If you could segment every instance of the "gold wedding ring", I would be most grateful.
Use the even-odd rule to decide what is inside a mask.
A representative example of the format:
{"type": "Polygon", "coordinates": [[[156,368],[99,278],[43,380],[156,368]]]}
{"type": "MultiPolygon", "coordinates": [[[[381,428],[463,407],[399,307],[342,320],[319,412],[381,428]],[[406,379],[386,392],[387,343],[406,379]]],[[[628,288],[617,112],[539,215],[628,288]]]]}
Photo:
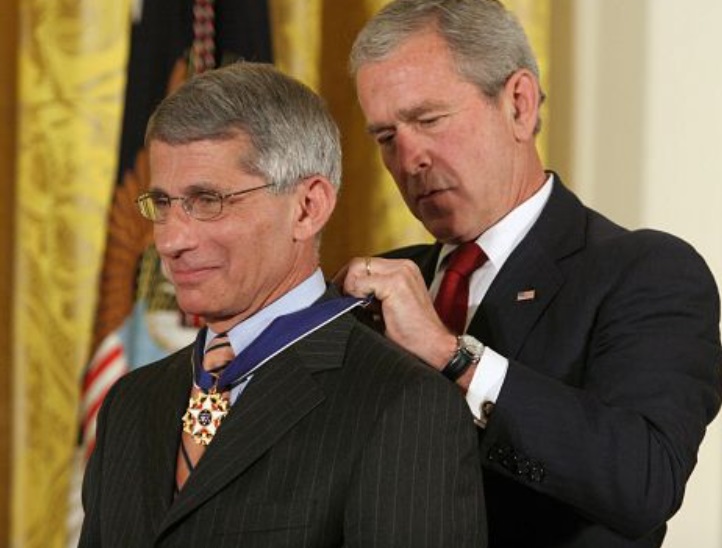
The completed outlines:
{"type": "Polygon", "coordinates": [[[371,259],[370,257],[366,257],[365,260],[365,267],[367,276],[371,276],[371,272],[370,263],[371,259]]]}

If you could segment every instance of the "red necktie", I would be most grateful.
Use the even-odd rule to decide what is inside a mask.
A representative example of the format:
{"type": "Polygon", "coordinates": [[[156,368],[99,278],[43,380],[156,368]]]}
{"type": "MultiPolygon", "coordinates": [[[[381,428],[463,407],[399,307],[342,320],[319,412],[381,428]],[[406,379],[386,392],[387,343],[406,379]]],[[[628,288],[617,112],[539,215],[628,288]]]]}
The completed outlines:
{"type": "MultiPolygon", "coordinates": [[[[177,459],[176,476],[176,492],[179,492],[206,450],[206,446],[196,443],[189,434],[183,431],[177,459]]],[[[205,352],[202,366],[213,375],[219,375],[235,356],[229,340],[226,334],[222,333],[216,336],[211,342],[205,352]]],[[[197,395],[200,389],[194,385],[191,392],[192,397],[197,395]]]]}
{"type": "Polygon", "coordinates": [[[469,276],[487,260],[487,256],[474,241],[464,243],[455,250],[451,255],[434,304],[440,318],[449,329],[460,336],[465,330],[469,293],[469,276]]]}

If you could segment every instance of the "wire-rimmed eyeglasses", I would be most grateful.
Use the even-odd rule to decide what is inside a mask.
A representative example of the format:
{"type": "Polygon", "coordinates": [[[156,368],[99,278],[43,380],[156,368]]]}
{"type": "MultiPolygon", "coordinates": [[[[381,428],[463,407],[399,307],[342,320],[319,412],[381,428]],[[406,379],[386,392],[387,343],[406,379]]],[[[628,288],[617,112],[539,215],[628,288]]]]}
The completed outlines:
{"type": "Polygon", "coordinates": [[[164,192],[154,191],[144,193],[136,199],[136,204],[141,215],[155,223],[163,223],[167,221],[171,206],[173,201],[179,201],[184,211],[196,220],[207,221],[215,219],[222,213],[224,202],[229,198],[272,186],[270,183],[226,194],[208,190],[197,190],[185,196],[170,196],[164,192]]]}

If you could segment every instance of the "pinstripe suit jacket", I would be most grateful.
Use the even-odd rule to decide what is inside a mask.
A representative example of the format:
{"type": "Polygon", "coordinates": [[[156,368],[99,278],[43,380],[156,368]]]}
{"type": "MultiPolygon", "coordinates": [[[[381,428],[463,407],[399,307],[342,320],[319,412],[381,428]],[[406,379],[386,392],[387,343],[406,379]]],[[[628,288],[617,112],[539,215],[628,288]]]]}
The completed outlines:
{"type": "Polygon", "coordinates": [[[96,448],[87,468],[83,488],[85,514],[80,547],[209,546],[220,547],[325,547],[335,546],[439,548],[486,547],[485,511],[476,435],[465,402],[453,385],[366,327],[347,313],[278,355],[260,369],[223,422],[215,438],[176,500],[172,497],[181,421],[191,386],[190,347],[122,378],[110,392],[100,413],[96,448]]]}

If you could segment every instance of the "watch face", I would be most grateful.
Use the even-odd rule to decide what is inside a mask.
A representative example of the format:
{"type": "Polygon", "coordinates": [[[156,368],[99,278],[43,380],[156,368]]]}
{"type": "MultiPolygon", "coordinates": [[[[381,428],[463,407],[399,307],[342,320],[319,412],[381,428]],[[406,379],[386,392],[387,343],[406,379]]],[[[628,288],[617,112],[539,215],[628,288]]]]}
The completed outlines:
{"type": "Polygon", "coordinates": [[[484,347],[482,343],[472,336],[470,335],[462,335],[460,338],[460,347],[470,354],[476,359],[480,358],[484,347]]]}

